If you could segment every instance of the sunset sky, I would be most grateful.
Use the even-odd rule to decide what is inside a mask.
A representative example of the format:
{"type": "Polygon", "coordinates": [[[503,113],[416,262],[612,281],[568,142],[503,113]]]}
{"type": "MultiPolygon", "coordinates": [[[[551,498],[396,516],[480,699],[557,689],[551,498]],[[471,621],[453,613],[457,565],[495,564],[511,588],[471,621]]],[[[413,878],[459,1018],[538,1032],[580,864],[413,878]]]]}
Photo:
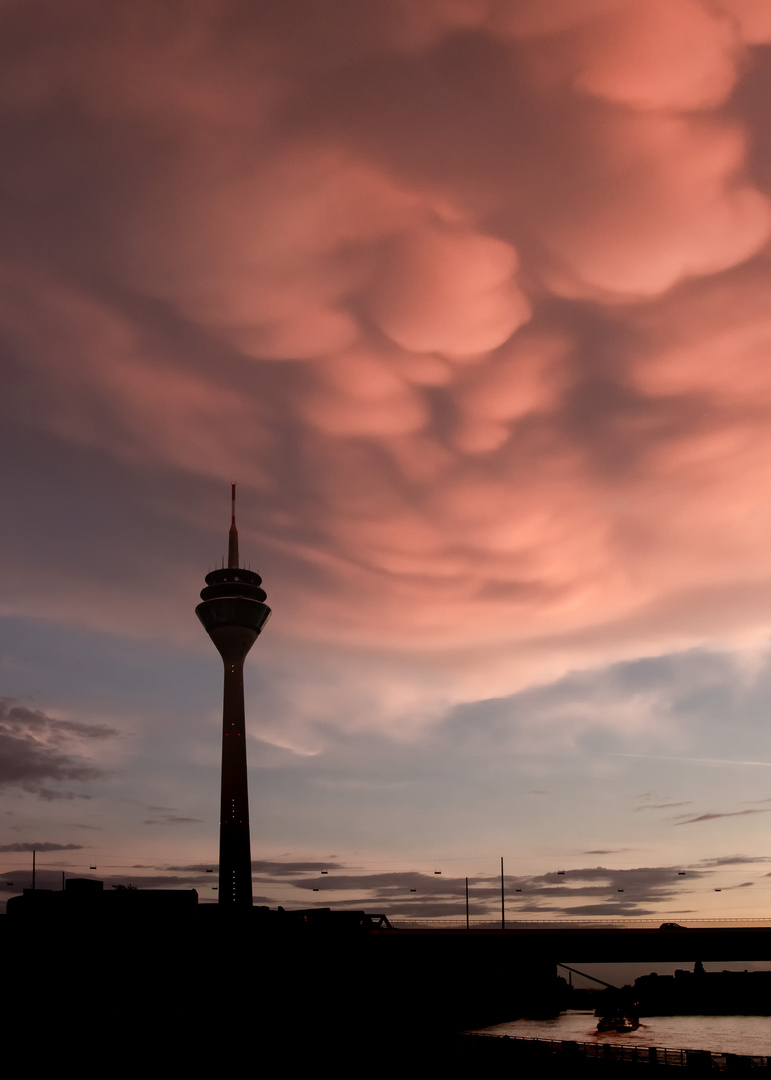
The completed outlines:
{"type": "Polygon", "coordinates": [[[0,592],[0,869],[3,901],[28,882],[34,847],[42,885],[93,872],[108,883],[197,887],[203,900],[216,899],[222,663],[193,613],[205,575],[226,552],[231,480],[238,481],[241,556],[262,575],[273,615],[246,664],[255,902],[292,907],[339,903],[402,915],[464,916],[464,877],[470,878],[473,916],[499,912],[499,858],[504,857],[510,918],[625,915],[667,920],[759,916],[771,907],[771,10],[767,0],[3,0],[0,4],[0,300],[3,588],[0,592]]]}

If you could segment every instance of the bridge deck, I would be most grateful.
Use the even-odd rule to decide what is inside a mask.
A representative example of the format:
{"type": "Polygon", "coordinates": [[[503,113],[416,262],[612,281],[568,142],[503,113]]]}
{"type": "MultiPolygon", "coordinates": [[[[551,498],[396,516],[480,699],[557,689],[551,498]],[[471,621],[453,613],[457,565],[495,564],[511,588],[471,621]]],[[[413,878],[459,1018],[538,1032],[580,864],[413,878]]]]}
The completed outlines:
{"type": "Polygon", "coordinates": [[[522,959],[586,962],[626,961],[630,962],[759,961],[771,960],[771,927],[684,928],[675,930],[639,928],[592,927],[588,928],[486,929],[445,928],[396,928],[377,932],[389,938],[419,941],[427,948],[454,939],[462,950],[478,948],[482,952],[492,947],[522,959]]]}

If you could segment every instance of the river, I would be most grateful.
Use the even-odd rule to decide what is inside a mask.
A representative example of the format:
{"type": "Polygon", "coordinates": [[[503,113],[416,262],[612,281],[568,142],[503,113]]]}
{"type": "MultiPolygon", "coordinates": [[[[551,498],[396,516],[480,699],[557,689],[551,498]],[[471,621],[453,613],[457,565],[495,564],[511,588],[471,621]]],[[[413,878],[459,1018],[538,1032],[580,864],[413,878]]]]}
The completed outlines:
{"type": "Polygon", "coordinates": [[[522,1037],[631,1045],[665,1047],[675,1049],[697,1049],[723,1053],[771,1056],[771,1017],[737,1015],[715,1016],[678,1016],[644,1017],[636,1031],[624,1034],[614,1033],[598,1034],[596,1030],[597,1018],[592,1011],[569,1010],[553,1018],[537,1020],[523,1018],[481,1029],[488,1033],[522,1037]]]}

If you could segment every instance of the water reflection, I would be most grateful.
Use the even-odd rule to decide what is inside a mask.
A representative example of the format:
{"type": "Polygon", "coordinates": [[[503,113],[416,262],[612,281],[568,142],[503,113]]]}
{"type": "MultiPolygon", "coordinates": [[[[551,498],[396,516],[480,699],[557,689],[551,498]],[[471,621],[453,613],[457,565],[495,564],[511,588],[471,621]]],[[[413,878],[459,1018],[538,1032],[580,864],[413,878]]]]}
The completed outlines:
{"type": "Polygon", "coordinates": [[[591,1010],[570,1010],[550,1019],[530,1019],[524,1018],[482,1029],[487,1032],[512,1036],[561,1040],[566,1039],[582,1042],[605,1042],[617,1045],[655,1046],[749,1055],[771,1055],[771,1019],[767,1016],[671,1016],[642,1018],[638,1030],[626,1033],[612,1032],[601,1034],[596,1031],[597,1018],[591,1010]]]}

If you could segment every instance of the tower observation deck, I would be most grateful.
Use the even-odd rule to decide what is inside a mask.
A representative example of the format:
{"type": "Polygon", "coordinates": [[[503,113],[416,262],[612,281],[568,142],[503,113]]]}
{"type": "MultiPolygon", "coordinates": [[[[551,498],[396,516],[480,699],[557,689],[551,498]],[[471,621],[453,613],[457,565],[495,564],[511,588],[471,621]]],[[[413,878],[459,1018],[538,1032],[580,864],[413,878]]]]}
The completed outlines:
{"type": "Polygon", "coordinates": [[[243,674],[244,661],[271,613],[265,602],[266,596],[260,575],[239,566],[238,536],[235,519],[235,484],[231,484],[232,512],[228,549],[228,565],[207,574],[196,614],[222,657],[224,669],[223,725],[219,865],[219,903],[235,910],[252,906],[252,885],[243,674]]]}

